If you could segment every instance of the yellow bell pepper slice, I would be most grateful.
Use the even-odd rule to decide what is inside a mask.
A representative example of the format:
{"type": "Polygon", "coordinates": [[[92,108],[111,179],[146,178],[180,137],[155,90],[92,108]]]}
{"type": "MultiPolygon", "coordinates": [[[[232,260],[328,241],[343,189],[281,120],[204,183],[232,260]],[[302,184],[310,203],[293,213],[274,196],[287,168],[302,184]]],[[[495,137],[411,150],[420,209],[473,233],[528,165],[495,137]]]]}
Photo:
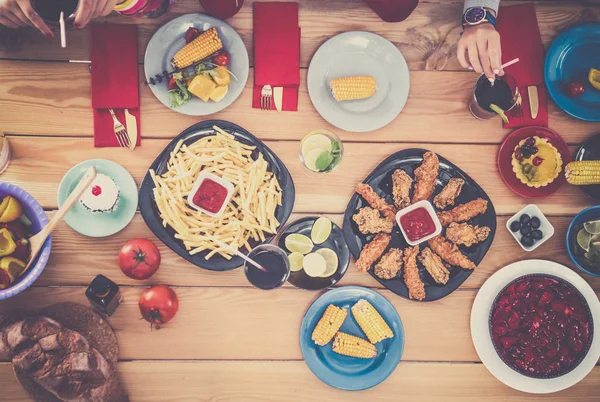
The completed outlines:
{"type": "Polygon", "coordinates": [[[16,220],[22,215],[23,211],[22,206],[18,200],[11,196],[6,196],[2,203],[2,206],[8,198],[7,204],[4,210],[0,214],[0,223],[6,223],[11,222],[16,220]]]}
{"type": "Polygon", "coordinates": [[[26,263],[16,258],[12,257],[5,257],[0,260],[0,269],[6,272],[10,278],[11,285],[21,274],[26,265],[26,263]]]}
{"type": "Polygon", "coordinates": [[[0,256],[8,256],[12,254],[16,248],[16,244],[13,238],[11,233],[8,229],[4,228],[5,229],[0,229],[0,256]]]}

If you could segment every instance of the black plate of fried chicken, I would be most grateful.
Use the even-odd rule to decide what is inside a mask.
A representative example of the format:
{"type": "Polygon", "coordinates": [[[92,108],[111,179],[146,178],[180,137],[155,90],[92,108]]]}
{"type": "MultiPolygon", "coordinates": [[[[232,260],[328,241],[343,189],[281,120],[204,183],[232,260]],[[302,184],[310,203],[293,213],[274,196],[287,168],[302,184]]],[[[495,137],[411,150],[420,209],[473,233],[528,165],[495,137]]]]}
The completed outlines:
{"type": "Polygon", "coordinates": [[[450,294],[466,280],[483,259],[492,244],[496,229],[496,213],[490,198],[474,180],[452,163],[430,151],[415,148],[403,150],[394,154],[381,163],[357,188],[346,209],[343,226],[344,237],[360,271],[367,271],[384,286],[404,298],[421,301],[435,301],[450,294]],[[422,200],[427,200],[432,203],[443,228],[442,234],[411,248],[405,240],[395,220],[396,212],[422,200]]]}

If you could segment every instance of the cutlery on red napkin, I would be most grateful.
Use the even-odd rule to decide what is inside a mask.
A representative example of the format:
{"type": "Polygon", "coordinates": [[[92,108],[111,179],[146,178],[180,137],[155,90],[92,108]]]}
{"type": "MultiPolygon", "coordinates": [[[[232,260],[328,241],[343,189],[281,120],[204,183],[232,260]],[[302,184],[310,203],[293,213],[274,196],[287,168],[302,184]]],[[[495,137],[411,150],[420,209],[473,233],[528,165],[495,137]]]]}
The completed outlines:
{"type": "Polygon", "coordinates": [[[508,128],[534,125],[548,127],[548,99],[544,81],[544,50],[538,25],[534,4],[529,3],[513,6],[501,7],[498,14],[497,23],[497,30],[500,34],[502,46],[502,60],[511,60],[518,57],[521,61],[509,67],[504,71],[515,78],[519,86],[519,90],[522,96],[522,103],[523,117],[516,117],[513,111],[508,113],[509,123],[505,123],[504,127],[508,128]],[[539,103],[539,111],[536,118],[532,119],[528,91],[529,86],[537,87],[539,103]]]}
{"type": "MultiPolygon", "coordinates": [[[[271,3],[258,2],[253,5],[254,63],[255,67],[254,76],[253,102],[251,107],[260,109],[260,99],[262,87],[267,84],[276,87],[283,87],[283,102],[282,109],[286,111],[297,111],[298,103],[298,89],[300,82],[300,29],[298,25],[298,4],[277,2],[271,3]]],[[[275,109],[274,101],[271,108],[275,109]]]]}
{"type": "Polygon", "coordinates": [[[94,112],[94,147],[120,147],[113,129],[113,120],[108,109],[113,109],[119,121],[126,127],[125,108],[137,119],[137,147],[141,141],[141,132],[138,70],[137,57],[137,27],[133,24],[96,24],[91,26],[91,47],[92,105],[94,112]]]}

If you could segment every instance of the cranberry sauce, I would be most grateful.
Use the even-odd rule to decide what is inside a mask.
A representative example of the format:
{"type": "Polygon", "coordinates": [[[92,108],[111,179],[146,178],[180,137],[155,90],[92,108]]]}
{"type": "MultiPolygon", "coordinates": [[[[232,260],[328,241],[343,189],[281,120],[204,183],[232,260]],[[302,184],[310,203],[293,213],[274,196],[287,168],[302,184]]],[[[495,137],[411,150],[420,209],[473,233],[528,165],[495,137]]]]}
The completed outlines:
{"type": "Polygon", "coordinates": [[[490,332],[495,349],[503,361],[514,370],[526,376],[536,378],[551,378],[563,375],[571,371],[583,360],[591,345],[593,334],[593,323],[589,307],[580,292],[571,284],[560,278],[548,275],[528,275],[516,279],[504,288],[497,297],[492,306],[490,318],[490,332]]]}

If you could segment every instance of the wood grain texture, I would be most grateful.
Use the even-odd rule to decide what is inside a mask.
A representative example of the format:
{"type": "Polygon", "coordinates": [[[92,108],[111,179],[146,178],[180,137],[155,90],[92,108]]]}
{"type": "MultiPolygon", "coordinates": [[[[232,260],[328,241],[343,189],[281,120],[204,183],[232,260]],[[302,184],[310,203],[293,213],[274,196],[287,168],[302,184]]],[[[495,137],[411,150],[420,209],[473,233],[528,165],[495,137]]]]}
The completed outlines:
{"type": "MultiPolygon", "coordinates": [[[[295,212],[328,213],[343,213],[356,185],[360,182],[382,161],[395,152],[409,148],[427,148],[443,156],[457,165],[481,185],[491,198],[498,214],[514,214],[531,201],[518,196],[508,189],[497,172],[496,162],[498,147],[494,145],[404,144],[346,143],[341,166],[334,172],[320,176],[318,180],[306,174],[298,158],[299,143],[295,141],[272,142],[267,140],[267,145],[283,160],[290,171],[296,187],[295,212]]],[[[62,138],[11,137],[10,141],[13,152],[12,162],[2,179],[22,187],[28,191],[47,209],[57,209],[56,192],[61,179],[70,168],[81,161],[94,158],[104,158],[118,161],[130,172],[139,185],[152,161],[167,144],[167,140],[147,140],[134,152],[118,148],[92,148],[92,139],[62,138]]],[[[593,203],[576,186],[564,185],[557,193],[548,198],[534,201],[546,214],[553,215],[573,215],[593,203]]]]}
{"type": "MultiPolygon", "coordinates": [[[[58,226],[54,235],[52,252],[48,265],[34,286],[87,286],[95,275],[103,274],[119,284],[136,286],[152,284],[168,283],[176,286],[221,287],[250,287],[242,269],[223,272],[213,272],[196,267],[177,255],[158,240],[146,226],[138,213],[131,224],[121,232],[111,237],[98,239],[88,238],[78,234],[64,223],[58,226]],[[160,270],[151,278],[144,281],[133,280],[122,274],[117,265],[117,257],[119,250],[125,242],[135,237],[150,238],[160,250],[162,259],[160,270]]],[[[477,289],[497,270],[511,263],[527,259],[545,259],[555,261],[570,267],[580,274],[596,291],[600,291],[600,277],[593,277],[583,273],[574,266],[567,255],[564,241],[567,228],[572,218],[564,217],[554,217],[550,219],[555,228],[555,235],[543,245],[534,251],[529,253],[522,250],[505,228],[507,217],[498,217],[498,228],[493,245],[480,265],[461,287],[463,289],[477,289]]],[[[368,275],[357,271],[352,261],[350,267],[338,286],[357,285],[375,288],[383,288],[381,284],[368,275]]],[[[341,225],[342,215],[327,215],[335,223],[341,225]]],[[[293,214],[289,222],[307,215],[293,214]]]]}
{"type": "MultiPolygon", "coordinates": [[[[417,71],[411,72],[411,92],[404,110],[390,125],[371,133],[348,133],[331,126],[314,109],[308,95],[306,85],[306,71],[302,69],[298,112],[270,113],[266,115],[262,111],[250,108],[253,78],[252,70],[245,90],[237,101],[222,112],[206,117],[185,116],[169,109],[160,103],[143,83],[143,71],[140,66],[142,123],[141,132],[144,138],[172,138],[194,123],[211,118],[235,122],[264,140],[299,140],[308,132],[318,128],[326,128],[338,133],[344,142],[411,142],[500,143],[510,131],[502,128],[500,119],[480,121],[472,117],[466,107],[477,75],[468,73],[417,71]]],[[[90,94],[90,76],[87,65],[67,63],[0,61],[0,119],[3,131],[10,134],[68,136],[93,136],[93,124],[90,94]]],[[[550,101],[550,127],[558,132],[570,143],[579,143],[593,133],[600,131],[600,124],[583,122],[575,119],[560,110],[550,101]]]]}
{"type": "MultiPolygon", "coordinates": [[[[426,402],[452,401],[469,402],[525,402],[532,401],[555,402],[588,402],[597,401],[598,391],[597,385],[600,380],[600,367],[596,367],[589,376],[571,389],[548,395],[529,395],[510,389],[498,381],[480,364],[455,364],[443,363],[437,364],[401,362],[394,372],[385,382],[369,390],[358,392],[347,392],[335,389],[319,381],[303,362],[225,362],[209,361],[187,362],[147,362],[136,361],[119,363],[118,368],[132,401],[157,402],[189,402],[193,401],[214,402],[242,401],[247,402],[320,402],[324,401],[357,402],[371,401],[396,402],[400,400],[426,402]]],[[[2,389],[1,399],[16,402],[30,401],[16,380],[9,363],[0,363],[0,385],[2,389]]]]}

